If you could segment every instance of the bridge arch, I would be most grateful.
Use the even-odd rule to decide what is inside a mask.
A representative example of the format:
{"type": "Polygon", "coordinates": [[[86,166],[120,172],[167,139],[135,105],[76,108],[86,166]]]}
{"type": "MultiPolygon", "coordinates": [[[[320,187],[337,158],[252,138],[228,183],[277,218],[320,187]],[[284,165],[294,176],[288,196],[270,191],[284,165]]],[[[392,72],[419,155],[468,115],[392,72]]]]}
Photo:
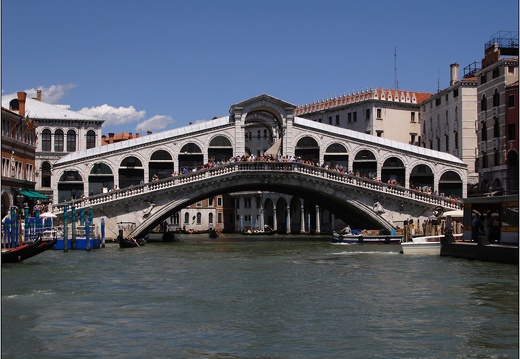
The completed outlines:
{"type": "Polygon", "coordinates": [[[119,188],[126,188],[132,186],[137,185],[145,181],[145,176],[147,169],[143,165],[146,161],[142,153],[134,153],[120,156],[119,163],[118,172],[119,184],[119,188]]]}
{"type": "Polygon", "coordinates": [[[208,160],[213,159],[216,161],[226,161],[233,156],[234,152],[234,142],[232,138],[226,134],[215,134],[217,135],[210,136],[207,140],[207,156],[208,160]]]}
{"type": "Polygon", "coordinates": [[[375,153],[370,149],[362,149],[360,146],[354,153],[354,159],[352,165],[352,172],[357,175],[362,176],[366,175],[370,177],[371,172],[377,175],[378,167],[378,163],[375,153]]]}
{"type": "Polygon", "coordinates": [[[417,163],[417,161],[414,161],[414,164],[411,164],[413,167],[409,175],[409,182],[411,188],[415,188],[421,190],[426,190],[428,189],[433,190],[435,183],[433,170],[428,163],[417,163]]]}
{"type": "Polygon", "coordinates": [[[341,143],[338,141],[329,141],[325,146],[325,150],[322,162],[330,167],[342,166],[345,171],[348,171],[349,167],[349,154],[348,145],[341,143]]]}
{"type": "Polygon", "coordinates": [[[294,150],[295,157],[300,157],[304,160],[308,160],[318,164],[320,160],[320,151],[319,140],[316,135],[303,134],[295,138],[295,152],[294,150]]]}
{"type": "Polygon", "coordinates": [[[174,156],[170,153],[170,149],[164,148],[156,148],[149,154],[148,167],[148,181],[152,181],[152,176],[156,174],[159,179],[173,176],[172,175],[172,172],[174,172],[175,166],[174,156]]]}
{"type": "Polygon", "coordinates": [[[107,163],[106,161],[100,161],[91,165],[90,170],[88,176],[88,192],[89,196],[94,194],[103,193],[105,187],[107,190],[113,188],[115,183],[114,173],[114,169],[112,168],[111,163],[107,163]]]}
{"type": "Polygon", "coordinates": [[[185,141],[180,144],[180,148],[178,156],[178,160],[179,172],[185,171],[185,169],[189,171],[197,168],[204,164],[204,153],[201,149],[205,146],[198,140],[193,139],[190,141],[185,141]]]}
{"type": "Polygon", "coordinates": [[[388,155],[381,158],[382,165],[381,166],[381,181],[387,183],[387,182],[404,186],[407,184],[406,162],[407,161],[400,156],[394,155],[388,155]]]}
{"type": "Polygon", "coordinates": [[[438,188],[438,193],[442,195],[454,197],[458,198],[462,198],[463,190],[463,182],[461,176],[461,174],[454,170],[446,170],[440,173],[438,188]]]}

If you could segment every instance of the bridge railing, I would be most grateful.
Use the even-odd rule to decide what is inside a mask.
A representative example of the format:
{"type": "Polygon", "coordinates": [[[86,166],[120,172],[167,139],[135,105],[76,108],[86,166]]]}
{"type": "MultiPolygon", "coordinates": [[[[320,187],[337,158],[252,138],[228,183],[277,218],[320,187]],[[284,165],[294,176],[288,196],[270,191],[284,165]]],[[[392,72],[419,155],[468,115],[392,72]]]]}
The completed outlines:
{"type": "Polygon", "coordinates": [[[54,213],[62,213],[65,205],[69,206],[74,205],[77,209],[106,203],[143,194],[170,188],[180,185],[216,177],[236,172],[250,171],[271,172],[297,172],[316,177],[325,178],[329,180],[367,189],[387,193],[407,199],[412,199],[448,208],[461,209],[463,204],[462,200],[441,196],[378,181],[308,164],[296,162],[283,162],[239,161],[215,166],[180,175],[129,187],[71,201],[53,206],[54,213]]]}

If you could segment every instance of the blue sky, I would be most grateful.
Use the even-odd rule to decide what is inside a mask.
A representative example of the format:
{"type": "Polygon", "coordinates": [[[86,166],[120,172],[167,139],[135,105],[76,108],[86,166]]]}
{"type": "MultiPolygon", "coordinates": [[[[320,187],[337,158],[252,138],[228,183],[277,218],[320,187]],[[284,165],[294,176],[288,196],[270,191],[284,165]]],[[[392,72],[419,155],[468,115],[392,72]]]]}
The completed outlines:
{"type": "Polygon", "coordinates": [[[461,77],[465,66],[482,59],[486,42],[498,31],[518,31],[518,1],[448,0],[429,1],[265,0],[260,1],[234,0],[2,0],[2,97],[10,97],[18,91],[26,91],[32,98],[40,88],[44,102],[70,105],[72,110],[104,119],[103,134],[125,132],[142,133],[163,131],[218,116],[226,116],[231,105],[254,96],[264,93],[298,105],[369,88],[394,88],[394,65],[399,89],[433,93],[449,86],[450,64],[459,63],[461,77]]]}

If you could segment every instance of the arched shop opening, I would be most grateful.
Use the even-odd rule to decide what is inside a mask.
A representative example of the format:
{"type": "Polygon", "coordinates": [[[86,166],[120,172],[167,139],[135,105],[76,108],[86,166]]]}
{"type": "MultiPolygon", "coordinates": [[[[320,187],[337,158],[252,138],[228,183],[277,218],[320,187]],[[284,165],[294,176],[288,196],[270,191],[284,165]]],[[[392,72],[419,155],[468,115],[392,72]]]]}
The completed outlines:
{"type": "Polygon", "coordinates": [[[208,150],[208,159],[215,161],[228,161],[233,155],[233,148],[231,142],[226,137],[222,136],[217,136],[211,140],[208,150]]]}
{"type": "Polygon", "coordinates": [[[463,183],[459,175],[455,172],[451,171],[447,171],[441,175],[439,182],[439,194],[447,196],[451,196],[457,198],[461,198],[463,191],[462,192],[463,183]]]}
{"type": "Polygon", "coordinates": [[[81,176],[78,171],[65,171],[60,178],[58,182],[58,201],[59,203],[68,201],[76,199],[81,197],[84,193],[84,185],[83,180],[81,176]]]}
{"type": "Polygon", "coordinates": [[[432,171],[429,166],[422,164],[415,166],[412,170],[410,174],[410,188],[421,190],[425,190],[429,189],[433,191],[434,185],[434,176],[432,171]]]}
{"type": "Polygon", "coordinates": [[[348,170],[348,154],[346,148],[342,145],[338,143],[334,143],[327,147],[324,157],[324,163],[330,167],[328,168],[333,168],[337,166],[341,166],[346,170],[348,170]]]}
{"type": "Polygon", "coordinates": [[[295,148],[295,156],[307,161],[311,161],[316,164],[319,163],[320,149],[316,140],[310,137],[305,137],[300,139],[297,144],[295,148]]]}
{"type": "Polygon", "coordinates": [[[89,191],[89,195],[93,195],[101,193],[105,193],[109,190],[114,187],[114,178],[113,173],[111,169],[107,164],[103,163],[95,163],[92,168],[89,175],[89,184],[88,189],[89,191]]]}
{"type": "Polygon", "coordinates": [[[371,151],[367,150],[363,150],[356,154],[353,164],[353,168],[352,170],[355,175],[360,176],[365,176],[369,178],[373,178],[377,176],[377,163],[375,155],[371,151]]]}
{"type": "Polygon", "coordinates": [[[184,168],[189,171],[197,168],[203,165],[203,154],[199,146],[193,143],[189,143],[184,145],[181,149],[178,157],[179,163],[179,172],[183,172],[184,168]]]}
{"type": "Polygon", "coordinates": [[[119,188],[125,188],[129,187],[133,185],[138,185],[144,181],[144,169],[141,161],[137,157],[133,156],[129,156],[122,161],[118,172],[119,176],[119,188]]]}
{"type": "Polygon", "coordinates": [[[156,174],[160,180],[161,179],[171,177],[174,170],[174,163],[173,158],[171,154],[164,150],[158,150],[153,153],[150,159],[149,164],[149,176],[148,181],[152,181],[152,177],[156,174]]]}
{"type": "Polygon", "coordinates": [[[403,163],[399,158],[395,157],[389,157],[383,164],[381,171],[381,181],[385,183],[390,183],[399,185],[404,186],[405,184],[405,167],[403,163]]]}

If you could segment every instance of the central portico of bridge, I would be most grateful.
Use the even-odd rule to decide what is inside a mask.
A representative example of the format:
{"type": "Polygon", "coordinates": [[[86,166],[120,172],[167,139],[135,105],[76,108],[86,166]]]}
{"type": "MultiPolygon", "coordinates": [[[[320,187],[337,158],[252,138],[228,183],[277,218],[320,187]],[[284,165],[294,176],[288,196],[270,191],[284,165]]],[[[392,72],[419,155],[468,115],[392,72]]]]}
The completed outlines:
{"type": "Polygon", "coordinates": [[[64,204],[79,206],[94,206],[95,222],[103,218],[109,227],[130,218],[137,224],[136,233],[146,231],[174,211],[210,195],[242,190],[264,190],[290,194],[332,210],[339,218],[346,209],[356,209],[362,216],[390,230],[397,221],[410,216],[417,218],[428,217],[435,206],[450,208],[460,206],[458,199],[465,197],[467,189],[467,173],[465,164],[455,156],[293,116],[296,106],[268,95],[263,94],[230,106],[229,115],[171,130],[70,154],[61,158],[53,165],[53,202],[58,213],[64,204]],[[265,139],[265,151],[260,154],[251,153],[247,145],[252,133],[251,129],[257,131],[259,140],[265,139]],[[231,158],[249,161],[253,159],[264,166],[256,168],[230,166],[231,158]],[[273,166],[277,163],[286,163],[285,169],[273,166]],[[117,188],[113,193],[107,193],[106,188],[117,188]],[[200,178],[202,172],[208,177],[200,178]],[[160,182],[155,183],[154,174],[160,182]]]}

